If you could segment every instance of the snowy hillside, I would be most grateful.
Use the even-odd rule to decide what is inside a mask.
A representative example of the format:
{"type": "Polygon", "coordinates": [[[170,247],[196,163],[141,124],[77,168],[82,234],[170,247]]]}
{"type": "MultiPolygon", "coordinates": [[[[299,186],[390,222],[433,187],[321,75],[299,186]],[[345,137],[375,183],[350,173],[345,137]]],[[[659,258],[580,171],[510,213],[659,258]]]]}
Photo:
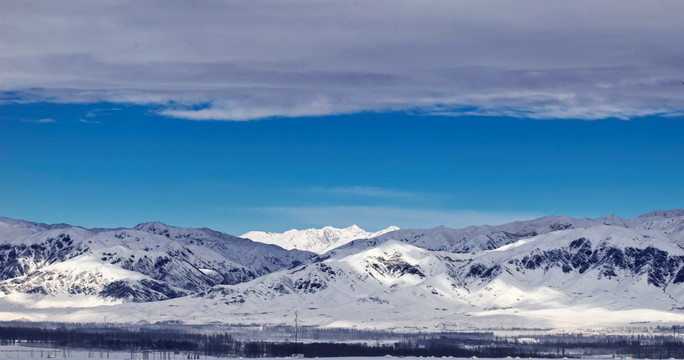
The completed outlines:
{"type": "Polygon", "coordinates": [[[205,229],[183,229],[156,223],[141,224],[132,229],[96,229],[92,230],[64,225],[54,226],[0,218],[0,295],[26,294],[36,298],[43,296],[78,295],[114,301],[131,301],[138,302],[162,300],[187,295],[220,284],[234,284],[250,280],[271,272],[298,264],[310,257],[312,253],[297,251],[288,251],[275,246],[258,243],[205,229]]]}
{"type": "Polygon", "coordinates": [[[328,226],[320,229],[290,230],[283,233],[252,231],[241,235],[241,237],[268,244],[274,244],[286,249],[296,249],[314,252],[321,254],[345,244],[353,240],[372,238],[400,229],[394,225],[377,232],[368,232],[355,225],[349,227],[340,229],[328,226]]]}
{"type": "Polygon", "coordinates": [[[289,324],[296,309],[303,324],[330,327],[375,328],[408,331],[463,330],[495,327],[568,328],[659,325],[668,326],[684,321],[684,210],[651,213],[627,220],[614,216],[592,219],[550,217],[492,227],[485,226],[456,229],[399,230],[369,239],[356,240],[322,255],[282,249],[202,229],[175,228],[156,223],[143,224],[133,229],[91,230],[61,226],[49,227],[5,219],[0,223],[2,278],[0,285],[0,319],[16,318],[95,321],[111,315],[123,322],[179,321],[193,323],[289,324]],[[164,271],[155,271],[161,256],[166,258],[164,271]],[[250,276],[231,277],[235,272],[250,276]]]}
{"type": "Polygon", "coordinates": [[[562,230],[527,238],[499,248],[476,253],[458,254],[427,250],[395,240],[391,240],[351,255],[344,254],[333,256],[322,261],[272,273],[256,280],[232,286],[217,286],[201,297],[201,301],[217,302],[230,318],[236,317],[246,322],[276,322],[297,307],[313,324],[326,326],[387,327],[409,327],[420,323],[426,330],[436,324],[458,328],[464,322],[472,326],[495,325],[505,322],[511,326],[565,327],[622,324],[641,321],[662,322],[684,321],[684,251],[659,232],[632,229],[610,225],[597,225],[587,228],[562,230]]]}

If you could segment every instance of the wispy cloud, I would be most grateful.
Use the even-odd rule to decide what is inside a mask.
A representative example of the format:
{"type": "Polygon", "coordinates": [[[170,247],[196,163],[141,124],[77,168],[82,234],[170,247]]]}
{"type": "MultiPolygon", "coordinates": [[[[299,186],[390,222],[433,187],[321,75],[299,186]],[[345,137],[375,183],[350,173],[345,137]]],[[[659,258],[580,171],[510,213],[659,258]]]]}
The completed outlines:
{"type": "Polygon", "coordinates": [[[88,124],[101,124],[101,121],[97,120],[92,120],[82,119],[77,120],[81,123],[88,124]]]}
{"type": "Polygon", "coordinates": [[[597,119],[611,117],[625,119],[648,115],[682,116],[681,70],[684,48],[677,45],[684,30],[684,1],[662,0],[657,5],[637,0],[551,2],[543,0],[522,1],[450,2],[437,1],[401,2],[374,0],[363,2],[276,1],[200,3],[169,0],[162,4],[131,2],[116,7],[85,0],[60,4],[26,1],[4,4],[0,17],[3,55],[0,59],[0,102],[52,101],[84,103],[106,101],[118,103],[154,104],[162,115],[193,120],[226,120],[241,121],[273,117],[293,117],[396,110],[447,115],[500,115],[545,119],[597,119]],[[136,12],[126,10],[135,5],[136,12]]]}
{"type": "Polygon", "coordinates": [[[367,206],[315,206],[313,207],[259,207],[247,209],[264,217],[273,219],[273,222],[280,222],[302,227],[319,227],[329,225],[341,227],[357,224],[365,229],[378,230],[393,225],[403,228],[429,228],[442,225],[454,228],[458,228],[473,225],[496,225],[521,220],[531,219],[543,216],[543,214],[527,212],[509,212],[462,210],[428,209],[416,209],[395,207],[367,206]]]}
{"type": "Polygon", "coordinates": [[[426,200],[429,194],[417,192],[401,191],[398,190],[371,186],[351,186],[347,187],[311,187],[302,189],[305,191],[320,193],[349,196],[375,198],[377,198],[411,200],[426,200]]]}
{"type": "Polygon", "coordinates": [[[93,109],[89,111],[86,113],[86,117],[91,118],[93,118],[101,115],[110,113],[112,112],[122,110],[119,108],[96,108],[98,109],[93,109]]]}
{"type": "MultiPolygon", "coordinates": [[[[33,119],[21,118],[20,121],[28,123],[45,124],[54,124],[59,122],[55,119],[49,118],[33,119]]],[[[1,118],[8,118],[3,116],[2,116],[1,118]]]]}

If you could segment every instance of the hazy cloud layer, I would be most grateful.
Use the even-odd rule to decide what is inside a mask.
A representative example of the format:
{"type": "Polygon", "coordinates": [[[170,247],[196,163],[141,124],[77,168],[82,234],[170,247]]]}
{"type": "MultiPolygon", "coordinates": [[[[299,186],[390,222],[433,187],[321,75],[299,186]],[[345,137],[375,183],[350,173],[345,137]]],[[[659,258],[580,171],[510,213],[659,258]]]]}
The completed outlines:
{"type": "Polygon", "coordinates": [[[274,116],[288,117],[374,111],[401,110],[449,115],[478,114],[549,118],[628,118],[652,114],[681,115],[684,107],[684,49],[682,45],[684,2],[677,0],[653,1],[428,1],[270,1],[251,0],[224,2],[175,1],[154,2],[100,1],[45,2],[41,1],[2,2],[0,15],[0,101],[111,102],[157,105],[165,116],[197,120],[248,120],[274,116]]]}

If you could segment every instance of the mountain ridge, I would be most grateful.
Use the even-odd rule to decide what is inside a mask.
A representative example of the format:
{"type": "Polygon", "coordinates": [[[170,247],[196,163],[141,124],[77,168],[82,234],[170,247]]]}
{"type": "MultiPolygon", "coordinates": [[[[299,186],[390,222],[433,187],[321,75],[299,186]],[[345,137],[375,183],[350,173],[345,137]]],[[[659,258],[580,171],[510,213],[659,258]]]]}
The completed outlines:
{"type": "Polygon", "coordinates": [[[162,321],[282,324],[297,309],[311,326],[432,330],[436,327],[459,329],[492,326],[570,328],[600,326],[629,326],[633,323],[668,324],[684,321],[684,210],[655,211],[625,220],[616,216],[578,219],[565,216],[551,216],[495,226],[473,226],[460,229],[445,228],[395,230],[367,239],[357,239],[321,254],[283,248],[204,229],[174,227],[157,222],[142,223],[130,229],[89,229],[0,218],[0,319],[26,318],[71,321],[75,319],[101,319],[103,314],[115,314],[121,322],[162,321]]]}
{"type": "Polygon", "coordinates": [[[276,270],[297,264],[314,255],[306,252],[285,250],[276,246],[258,243],[209,230],[177,228],[159,223],[144,223],[130,229],[100,229],[90,230],[80,227],[51,227],[29,222],[0,219],[0,263],[3,270],[0,274],[0,292],[37,294],[82,293],[107,298],[135,301],[155,301],[186,295],[219,284],[232,284],[246,281],[276,270]],[[73,261],[74,272],[57,271],[53,267],[73,261]],[[85,267],[74,258],[95,258],[96,262],[86,261],[90,268],[85,267]]]}

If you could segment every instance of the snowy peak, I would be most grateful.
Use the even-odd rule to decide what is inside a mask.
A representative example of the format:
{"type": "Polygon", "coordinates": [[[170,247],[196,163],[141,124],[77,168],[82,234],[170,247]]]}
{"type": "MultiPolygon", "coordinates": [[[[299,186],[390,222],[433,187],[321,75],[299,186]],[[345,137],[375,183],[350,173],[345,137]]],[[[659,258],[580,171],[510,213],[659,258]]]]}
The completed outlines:
{"type": "Polygon", "coordinates": [[[207,298],[223,297],[225,302],[233,306],[257,307],[266,312],[277,312],[283,308],[295,308],[304,303],[310,304],[312,308],[328,309],[338,306],[351,306],[349,312],[367,311],[366,306],[380,305],[393,307],[399,304],[410,306],[420,297],[429,297],[440,284],[446,284],[449,289],[454,281],[449,277],[455,273],[453,260],[447,258],[442,254],[419,248],[400,242],[392,241],[353,255],[336,257],[272,273],[253,281],[231,286],[217,286],[208,292],[207,298]]]}
{"type": "Polygon", "coordinates": [[[2,218],[0,222],[0,297],[26,295],[38,298],[82,296],[90,298],[89,304],[99,304],[103,301],[124,301],[143,302],[169,299],[208,289],[218,284],[234,284],[251,280],[277,270],[300,264],[314,254],[300,251],[288,251],[278,247],[255,242],[206,229],[180,228],[156,222],[141,224],[131,229],[87,229],[65,225],[47,225],[2,218]]]}
{"type": "Polygon", "coordinates": [[[328,263],[345,263],[359,274],[366,274],[386,286],[395,286],[399,284],[406,284],[415,285],[444,271],[441,260],[436,253],[396,241],[389,241],[377,247],[352,255],[347,256],[337,260],[327,260],[328,263]]]}
{"type": "Polygon", "coordinates": [[[170,226],[160,222],[148,222],[146,223],[142,223],[134,227],[133,230],[140,231],[156,235],[159,235],[174,239],[189,238],[202,239],[210,237],[206,232],[201,229],[185,228],[170,226]]]}
{"type": "Polygon", "coordinates": [[[659,210],[647,213],[637,217],[637,218],[642,219],[660,218],[661,219],[680,217],[684,216],[684,209],[674,209],[672,210],[659,210]]]}
{"type": "Polygon", "coordinates": [[[144,231],[153,233],[157,233],[157,232],[166,230],[170,227],[169,226],[161,222],[147,222],[136,225],[133,229],[135,230],[144,231]]]}
{"type": "Polygon", "coordinates": [[[295,230],[295,229],[280,233],[253,231],[243,234],[241,237],[268,244],[274,244],[286,249],[295,249],[309,251],[321,254],[348,243],[353,240],[370,238],[379,236],[400,229],[394,225],[377,232],[368,232],[356,225],[352,225],[346,228],[336,228],[329,226],[318,229],[295,230]]]}

